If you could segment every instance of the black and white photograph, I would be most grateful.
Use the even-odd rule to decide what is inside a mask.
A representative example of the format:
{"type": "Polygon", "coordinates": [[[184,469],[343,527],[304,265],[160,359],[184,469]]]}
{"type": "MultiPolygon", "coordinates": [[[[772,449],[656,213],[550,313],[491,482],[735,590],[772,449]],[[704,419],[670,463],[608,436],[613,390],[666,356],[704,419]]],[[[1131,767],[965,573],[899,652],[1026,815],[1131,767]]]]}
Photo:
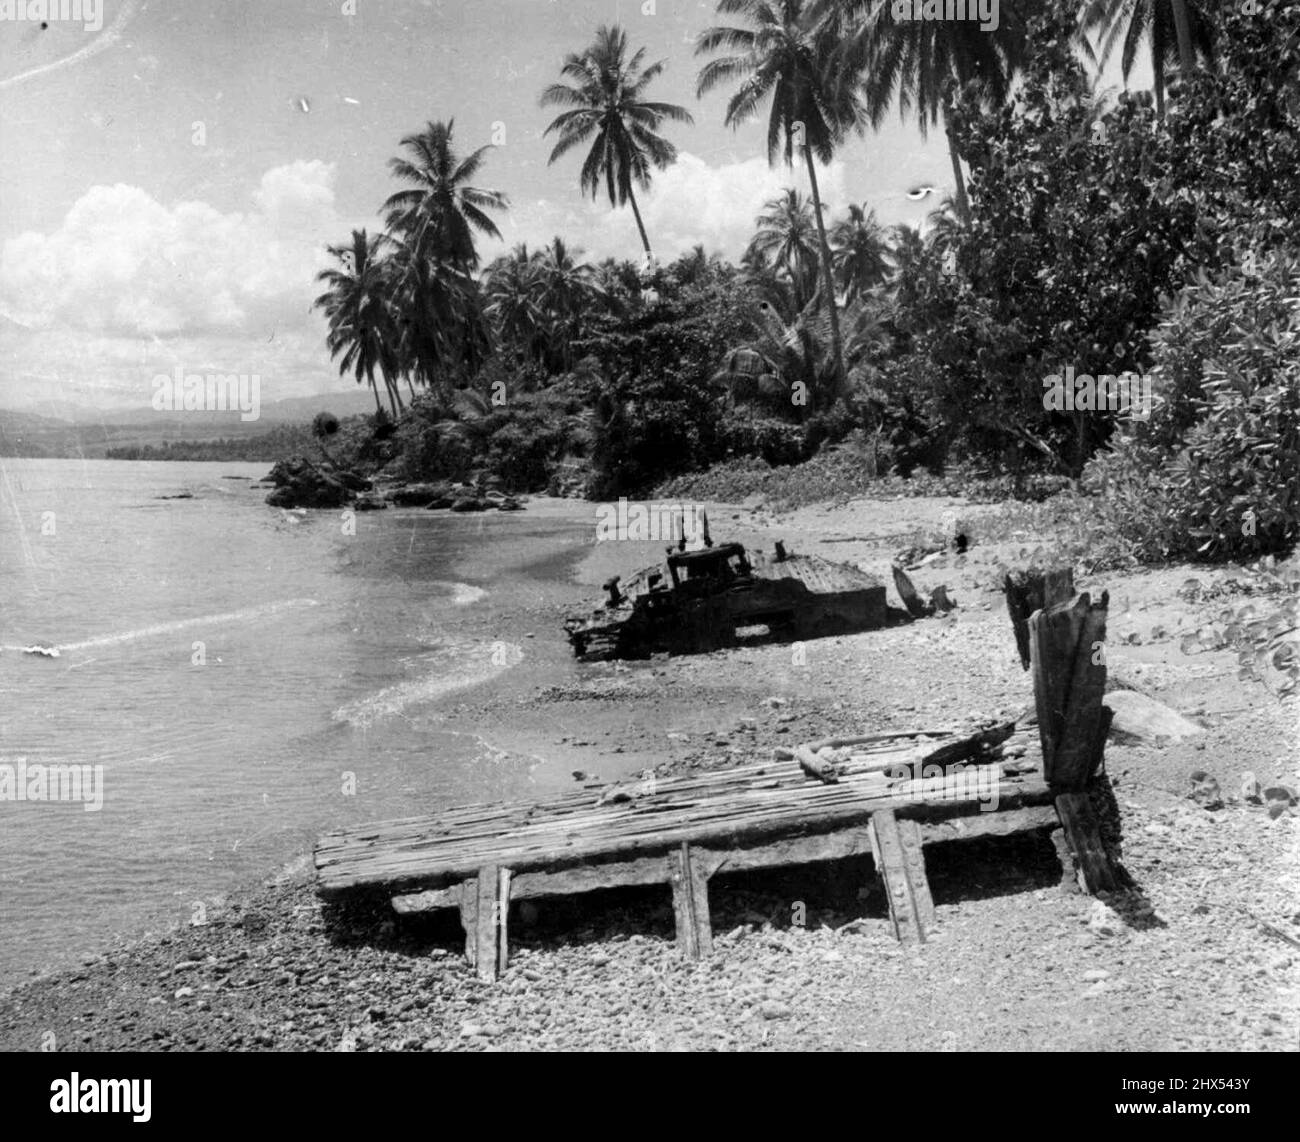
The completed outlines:
{"type": "Polygon", "coordinates": [[[0,0],[0,1050],[35,1057],[54,1079],[30,1084],[40,1112],[159,1124],[141,1057],[210,1055],[275,1057],[437,1053],[849,1053],[946,1071],[941,1056],[1105,1054],[1106,1077],[1085,1084],[1096,1121],[1245,1118],[1269,1091],[1259,1067],[1300,1042],[1300,0],[0,0]]]}

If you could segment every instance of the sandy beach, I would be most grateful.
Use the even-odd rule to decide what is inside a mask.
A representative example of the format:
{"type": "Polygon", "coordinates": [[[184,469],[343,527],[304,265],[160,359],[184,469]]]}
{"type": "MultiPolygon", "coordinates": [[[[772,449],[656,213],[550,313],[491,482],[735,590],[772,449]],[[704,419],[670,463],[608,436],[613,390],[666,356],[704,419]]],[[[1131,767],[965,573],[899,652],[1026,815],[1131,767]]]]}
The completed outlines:
{"type": "MultiPolygon", "coordinates": [[[[1108,655],[1115,671],[1205,728],[1183,744],[1111,741],[1105,766],[1122,819],[1122,859],[1148,907],[1116,898],[1100,923],[1095,900],[1063,890],[1054,849],[1042,834],[926,848],[940,928],[936,940],[911,950],[893,940],[883,897],[866,860],[715,879],[711,896],[717,952],[705,963],[683,962],[673,944],[668,892],[631,889],[542,904],[511,916],[511,964],[497,986],[480,983],[458,954],[464,938],[452,913],[399,920],[386,908],[322,906],[315,894],[309,856],[208,913],[207,922],[125,942],[70,972],[36,977],[0,999],[0,1048],[211,1050],[677,1049],[954,1050],[1292,1050],[1300,1033],[1300,960],[1280,932],[1297,935],[1300,821],[1291,810],[1275,816],[1235,795],[1248,771],[1263,785],[1298,784],[1295,717],[1262,687],[1238,680],[1232,651],[1184,654],[1178,638],[1213,609],[1176,596],[1189,573],[1209,584],[1235,573],[1226,566],[1080,578],[1080,589],[1111,591],[1108,655]],[[1187,798],[1191,773],[1201,768],[1218,777],[1225,804],[1210,811],[1187,798]]],[[[947,617],[807,643],[804,663],[782,645],[580,668],[576,681],[547,686],[530,670],[512,671],[445,704],[447,726],[481,735],[508,757],[545,760],[539,794],[573,771],[608,783],[631,773],[713,767],[772,756],[773,749],[836,732],[957,727],[993,714],[1015,717],[1030,700],[1000,590],[1000,567],[1023,563],[1042,539],[1030,534],[980,538],[996,508],[914,497],[805,508],[779,516],[760,507],[709,506],[713,536],[768,547],[775,540],[884,575],[895,553],[939,531],[946,512],[956,512],[973,543],[965,557],[947,553],[914,573],[920,587],[946,584],[958,608],[947,617]]],[[[574,601],[598,594],[600,581],[655,560],[660,544],[594,543],[573,557],[574,601]]],[[[533,608],[535,658],[563,650],[559,611],[550,600],[533,608]]],[[[584,513],[592,505],[540,500],[530,511],[584,513]]]]}

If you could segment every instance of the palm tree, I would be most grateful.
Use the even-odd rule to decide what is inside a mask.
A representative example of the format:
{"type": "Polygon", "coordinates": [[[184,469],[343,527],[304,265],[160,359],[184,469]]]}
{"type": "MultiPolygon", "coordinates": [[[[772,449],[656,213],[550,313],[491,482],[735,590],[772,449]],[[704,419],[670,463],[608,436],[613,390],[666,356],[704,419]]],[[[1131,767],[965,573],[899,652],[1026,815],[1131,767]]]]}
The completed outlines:
{"type": "Polygon", "coordinates": [[[941,254],[957,248],[960,242],[961,221],[954,198],[946,195],[941,200],[939,206],[928,214],[927,221],[928,229],[924,239],[925,247],[941,254]]]}
{"type": "Polygon", "coordinates": [[[889,275],[888,246],[883,230],[873,211],[867,210],[866,205],[850,204],[847,216],[836,223],[831,232],[832,266],[838,286],[848,300],[857,298],[871,288],[884,282],[889,275]]]}
{"type": "Polygon", "coordinates": [[[391,195],[384,204],[389,231],[403,236],[418,257],[449,261],[457,270],[468,271],[478,267],[478,257],[474,244],[474,231],[500,240],[500,232],[486,211],[508,208],[506,195],[470,185],[480,169],[489,146],[483,146],[462,159],[453,148],[454,119],[446,122],[428,122],[423,132],[403,137],[400,145],[411,153],[414,161],[398,156],[389,160],[390,173],[414,186],[391,195]]]}
{"type": "Polygon", "coordinates": [[[749,244],[749,252],[786,274],[793,287],[800,307],[812,296],[820,264],[818,238],[810,203],[796,189],[788,188],[783,194],[764,203],[764,213],[757,218],[758,229],[749,244]]]}
{"type": "Polygon", "coordinates": [[[353,230],[350,245],[329,246],[327,251],[342,267],[323,270],[316,277],[327,284],[328,290],[315,300],[312,307],[322,309],[328,321],[327,343],[332,359],[341,355],[339,374],[352,371],[358,383],[368,383],[374,392],[378,413],[384,413],[375,376],[376,369],[383,380],[395,417],[401,404],[394,381],[399,371],[390,267],[382,255],[387,238],[382,235],[371,237],[363,230],[353,230]]]}
{"type": "Polygon", "coordinates": [[[537,255],[529,253],[526,244],[519,244],[510,253],[497,258],[488,268],[484,277],[485,313],[492,321],[499,341],[509,347],[515,359],[536,359],[540,354],[545,322],[545,317],[538,303],[537,274],[537,255]]]}
{"type": "Polygon", "coordinates": [[[663,72],[663,60],[643,68],[644,47],[627,59],[627,37],[620,27],[600,26],[593,43],[580,54],[567,54],[560,73],[574,84],[554,83],[544,90],[539,104],[567,108],[548,125],[543,135],[559,135],[548,161],[548,166],[577,146],[591,144],[580,172],[581,193],[597,199],[603,179],[611,205],[631,204],[648,263],[653,256],[635,195],[635,187],[648,188],[652,168],[663,169],[676,160],[677,148],[657,133],[666,121],[693,124],[693,117],[681,106],[642,98],[648,85],[663,72]]]}
{"type": "Polygon", "coordinates": [[[726,50],[729,54],[706,63],[697,79],[697,97],[735,79],[741,82],[726,106],[725,123],[735,129],[755,115],[763,101],[770,99],[767,133],[767,156],[771,164],[781,152],[789,165],[798,133],[809,175],[814,217],[818,230],[824,301],[830,324],[837,387],[845,383],[844,360],[827,237],[813,156],[828,164],[847,127],[858,119],[857,95],[830,69],[838,64],[833,23],[816,19],[811,0],[717,0],[718,14],[740,16],[747,26],[713,26],[698,36],[696,55],[726,50]]]}
{"type": "Polygon", "coordinates": [[[593,268],[576,260],[577,252],[570,252],[561,238],[557,236],[538,256],[535,268],[539,308],[549,317],[548,343],[554,363],[567,372],[573,365],[571,345],[580,332],[582,316],[604,292],[596,278],[593,268]]]}
{"type": "Polygon", "coordinates": [[[1216,18],[1211,0],[1090,0],[1080,19],[1081,28],[1087,32],[1097,31],[1100,48],[1100,65],[1104,66],[1122,37],[1121,66],[1126,83],[1143,40],[1148,42],[1158,116],[1164,118],[1166,75],[1169,64],[1178,59],[1184,72],[1190,72],[1198,55],[1209,63],[1215,59],[1216,18]]]}
{"type": "MultiPolygon", "coordinates": [[[[843,42],[840,76],[861,90],[863,111],[861,122],[878,127],[890,105],[896,101],[903,119],[913,112],[924,137],[944,109],[945,90],[951,79],[962,85],[977,81],[986,99],[995,103],[1004,99],[1025,54],[1025,23],[1013,6],[1003,4],[997,29],[984,32],[975,20],[894,20],[892,4],[878,0],[819,0],[818,14],[837,28],[849,27],[843,42]]],[[[957,145],[945,116],[944,126],[955,182],[958,212],[963,221],[969,220],[969,208],[957,145]]]]}

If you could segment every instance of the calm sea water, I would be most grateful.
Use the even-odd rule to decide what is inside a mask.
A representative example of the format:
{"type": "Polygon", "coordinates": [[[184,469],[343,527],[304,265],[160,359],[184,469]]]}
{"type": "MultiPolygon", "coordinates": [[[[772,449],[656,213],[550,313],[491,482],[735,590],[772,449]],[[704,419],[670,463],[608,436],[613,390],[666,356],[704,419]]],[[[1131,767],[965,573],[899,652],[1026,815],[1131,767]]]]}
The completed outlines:
{"type": "Polygon", "coordinates": [[[0,763],[103,765],[103,807],[92,813],[81,804],[0,801],[0,990],[33,971],[93,953],[117,934],[181,920],[236,885],[266,875],[305,851],[325,826],[422,812],[457,803],[525,793],[539,781],[529,762],[504,757],[485,736],[448,730],[438,709],[473,686],[514,684],[531,674],[554,683],[573,668],[552,627],[573,589],[565,585],[567,561],[583,533],[580,523],[553,513],[454,517],[414,510],[358,514],[352,536],[338,512],[291,513],[268,507],[243,476],[261,477],[267,465],[0,459],[0,763]],[[58,658],[22,652],[28,646],[58,646],[58,658]]]}

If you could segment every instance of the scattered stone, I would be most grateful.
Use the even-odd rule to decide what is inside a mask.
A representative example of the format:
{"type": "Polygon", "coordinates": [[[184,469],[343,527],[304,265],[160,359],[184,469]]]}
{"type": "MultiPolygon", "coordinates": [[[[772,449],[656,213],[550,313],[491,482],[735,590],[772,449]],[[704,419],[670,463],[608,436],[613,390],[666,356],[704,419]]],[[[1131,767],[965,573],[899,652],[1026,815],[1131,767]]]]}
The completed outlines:
{"type": "Polygon", "coordinates": [[[1243,800],[1252,804],[1262,804],[1261,787],[1254,773],[1248,771],[1242,774],[1240,789],[1240,795],[1243,800]]]}
{"type": "Polygon", "coordinates": [[[1197,770],[1191,775],[1192,789],[1187,795],[1189,799],[1195,802],[1208,811],[1213,811],[1223,808],[1224,803],[1217,779],[1203,771],[1197,770]]]}
{"type": "Polygon", "coordinates": [[[1105,980],[1110,978],[1109,971],[1102,969],[1092,969],[1084,973],[1082,978],[1086,982],[1096,982],[1105,980]]]}
{"type": "Polygon", "coordinates": [[[1088,927],[1094,934],[1105,937],[1112,937],[1120,935],[1126,930],[1126,925],[1122,917],[1101,900],[1095,900],[1092,905],[1089,914],[1087,923],[1088,927]]]}
{"type": "Polygon", "coordinates": [[[1114,713],[1109,735],[1118,740],[1154,742],[1163,737],[1175,742],[1203,734],[1203,729],[1167,706],[1144,694],[1131,690],[1115,690],[1105,695],[1104,702],[1114,713]]]}
{"type": "Polygon", "coordinates": [[[764,1001],[759,1008],[761,1016],[766,1020],[789,1019],[793,1014],[792,1009],[787,1005],[778,1001],[764,1001]]]}

